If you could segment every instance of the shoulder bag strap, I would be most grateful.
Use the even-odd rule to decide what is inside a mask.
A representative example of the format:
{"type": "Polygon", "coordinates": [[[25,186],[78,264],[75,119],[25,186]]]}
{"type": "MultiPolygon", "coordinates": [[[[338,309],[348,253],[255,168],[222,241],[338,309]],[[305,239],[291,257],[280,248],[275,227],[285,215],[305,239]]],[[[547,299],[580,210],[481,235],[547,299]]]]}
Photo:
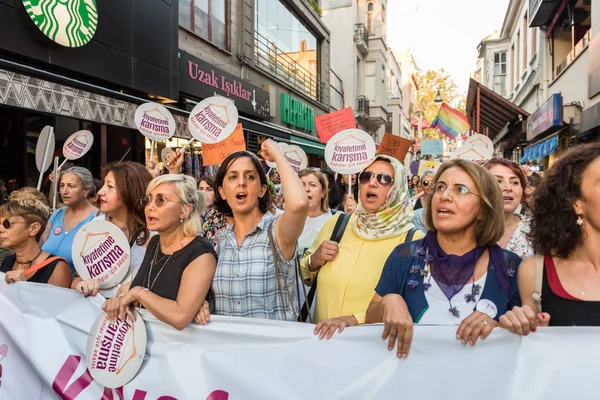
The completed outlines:
{"type": "Polygon", "coordinates": [[[417,229],[418,228],[414,227],[409,230],[405,239],[404,243],[407,243],[413,241],[414,234],[416,233],[417,229]]]}
{"type": "Polygon", "coordinates": [[[68,263],[64,258],[56,256],[46,259],[46,260],[31,267],[24,272],[25,277],[27,278],[35,274],[36,272],[52,263],[53,262],[57,260],[61,260],[66,262],[68,265],[68,263]]]}
{"type": "Polygon", "coordinates": [[[542,313],[542,303],[541,305],[542,296],[541,298],[544,264],[544,257],[542,254],[536,253],[534,263],[534,290],[532,294],[533,301],[536,307],[537,313],[542,313]]]}
{"type": "MultiPolygon", "coordinates": [[[[331,235],[330,240],[335,242],[339,244],[343,236],[348,223],[352,213],[347,213],[345,214],[341,213],[337,220],[331,235]]],[[[311,287],[306,297],[305,298],[305,302],[301,309],[300,321],[305,322],[307,318],[310,313],[310,309],[316,294],[318,279],[315,278],[311,287]]]]}
{"type": "Polygon", "coordinates": [[[286,304],[284,301],[283,286],[280,279],[284,279],[286,294],[291,306],[294,320],[297,321],[298,317],[296,313],[296,309],[294,305],[294,301],[293,294],[291,294],[283,273],[283,269],[281,265],[281,259],[277,250],[273,236],[273,229],[276,223],[273,223],[268,229],[269,240],[271,249],[273,254],[274,262],[276,273],[276,277],[278,289],[282,306],[283,314],[283,320],[286,321],[286,304]]]}

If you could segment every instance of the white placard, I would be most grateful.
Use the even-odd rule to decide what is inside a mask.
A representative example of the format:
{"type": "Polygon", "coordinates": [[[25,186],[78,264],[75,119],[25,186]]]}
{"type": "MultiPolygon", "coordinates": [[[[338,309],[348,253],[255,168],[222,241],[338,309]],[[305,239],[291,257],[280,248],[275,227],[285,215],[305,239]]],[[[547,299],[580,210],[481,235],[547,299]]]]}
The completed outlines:
{"type": "Polygon", "coordinates": [[[75,160],[80,158],[86,154],[90,149],[93,144],[94,139],[93,135],[90,131],[86,130],[81,130],[72,134],[65,142],[63,146],[63,153],[64,157],[68,160],[75,160]]]}
{"type": "Polygon", "coordinates": [[[150,102],[138,106],[136,110],[134,120],[139,131],[146,137],[154,141],[165,141],[172,137],[176,131],[176,123],[174,118],[170,112],[162,105],[150,102]]]}
{"type": "Polygon", "coordinates": [[[108,388],[116,388],[124,386],[135,377],[142,365],[146,351],[147,337],[145,325],[141,316],[134,311],[136,316],[135,321],[123,321],[119,318],[111,322],[106,314],[102,313],[95,322],[88,337],[86,348],[86,363],[92,377],[100,384],[108,388]]]}
{"type": "Polygon", "coordinates": [[[375,144],[372,137],[364,131],[357,129],[348,129],[338,133],[331,138],[327,144],[325,150],[325,159],[329,167],[334,171],[341,174],[352,174],[360,172],[366,167],[375,155],[376,149],[375,144]]]}
{"type": "Polygon", "coordinates": [[[100,289],[106,289],[113,287],[122,282],[128,272],[131,258],[129,244],[127,238],[121,229],[108,221],[96,220],[88,223],[79,229],[73,241],[72,252],[73,263],[80,277],[84,279],[94,278],[100,282],[100,289]]]}
{"type": "MultiPolygon", "coordinates": [[[[288,144],[284,142],[278,142],[277,144],[282,152],[283,152],[283,149],[288,146],[288,144]]],[[[267,161],[265,160],[267,165],[271,168],[277,168],[277,164],[275,162],[267,161]]]]}
{"type": "Polygon", "coordinates": [[[220,142],[228,137],[236,128],[238,121],[238,111],[234,104],[228,99],[214,96],[206,99],[197,104],[189,115],[188,128],[192,136],[197,140],[203,143],[213,144],[220,142]]]}
{"type": "Polygon", "coordinates": [[[459,158],[477,162],[482,162],[491,159],[493,156],[493,142],[486,136],[480,134],[476,134],[471,136],[463,142],[463,144],[450,155],[450,159],[459,158]]]}
{"type": "Polygon", "coordinates": [[[53,127],[49,126],[45,126],[40,133],[37,143],[35,157],[36,155],[36,167],[40,173],[44,173],[49,168],[52,163],[53,159],[52,155],[53,155],[55,148],[55,136],[53,131],[53,127]]]}
{"type": "Polygon", "coordinates": [[[307,156],[303,149],[296,145],[288,145],[282,149],[282,153],[294,171],[297,173],[306,168],[308,164],[307,156]]]}
{"type": "Polygon", "coordinates": [[[176,152],[173,149],[169,148],[163,148],[161,152],[161,158],[162,162],[166,164],[166,161],[169,155],[176,152]]]}

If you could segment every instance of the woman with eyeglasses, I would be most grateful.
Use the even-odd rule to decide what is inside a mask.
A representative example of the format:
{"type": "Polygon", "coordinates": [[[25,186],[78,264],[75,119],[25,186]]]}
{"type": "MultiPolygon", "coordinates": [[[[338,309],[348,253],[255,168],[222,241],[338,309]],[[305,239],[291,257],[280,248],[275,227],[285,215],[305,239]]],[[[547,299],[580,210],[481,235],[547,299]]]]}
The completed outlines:
{"type": "MultiPolygon", "coordinates": [[[[234,223],[219,233],[219,260],[212,286],[215,298],[215,315],[221,315],[293,321],[297,321],[295,256],[298,237],[302,233],[308,210],[308,198],[300,180],[275,142],[269,139],[261,144],[261,155],[265,160],[276,163],[281,181],[286,206],[283,214],[277,217],[270,213],[271,195],[268,189],[267,179],[258,156],[246,151],[240,151],[230,154],[223,162],[217,171],[215,186],[217,190],[215,197],[216,207],[224,214],[233,214],[234,223]]],[[[204,324],[209,320],[208,307],[204,306],[195,319],[197,323],[204,324]]]]}
{"type": "Polygon", "coordinates": [[[95,193],[94,179],[89,170],[81,167],[71,167],[60,174],[58,183],[63,206],[54,212],[49,221],[45,232],[42,238],[42,248],[45,252],[55,254],[67,260],[71,268],[71,275],[75,274],[71,251],[75,235],[81,227],[97,216],[98,209],[88,202],[95,193]]]}
{"type": "Polygon", "coordinates": [[[497,243],[501,247],[516,254],[523,259],[533,254],[533,249],[527,236],[530,230],[530,219],[515,213],[517,209],[524,204],[524,194],[527,187],[527,182],[522,169],[516,164],[509,160],[501,158],[492,158],[484,165],[496,179],[502,190],[504,211],[505,229],[503,236],[497,243]]]}
{"type": "Polygon", "coordinates": [[[498,318],[520,302],[517,290],[516,271],[522,259],[512,253],[504,250],[496,244],[504,233],[504,222],[502,193],[493,176],[483,167],[467,160],[455,159],[442,164],[434,179],[434,191],[425,198],[425,224],[429,232],[422,240],[397,246],[385,263],[382,274],[366,314],[366,323],[384,323],[382,339],[387,339],[387,348],[391,351],[397,345],[397,356],[404,359],[408,354],[413,336],[413,324],[458,325],[456,337],[461,343],[474,345],[479,338],[485,339],[498,324],[498,318]]]}
{"type": "MultiPolygon", "coordinates": [[[[122,286],[123,291],[127,290],[130,282],[136,274],[144,258],[150,234],[146,224],[143,205],[141,201],[152,178],[148,170],[141,164],[129,161],[112,163],[105,167],[102,172],[104,184],[98,192],[101,216],[94,218],[94,220],[105,220],[114,224],[122,230],[127,238],[131,249],[129,272],[123,282],[127,284],[122,286]]],[[[75,276],[72,283],[72,288],[87,296],[95,296],[100,290],[99,280],[93,278],[82,280],[79,276],[75,276]]],[[[115,291],[104,291],[103,296],[108,297],[115,291]]]]}
{"type": "Polygon", "coordinates": [[[378,155],[358,176],[359,186],[359,204],[349,220],[339,244],[330,240],[339,215],[335,215],[327,220],[313,244],[302,259],[300,268],[304,283],[310,286],[317,280],[315,321],[317,325],[314,332],[322,338],[331,338],[337,329],[340,333],[348,326],[353,326],[365,323],[365,313],[380,275],[386,258],[397,245],[406,241],[411,230],[414,240],[424,236],[419,233],[413,233],[415,229],[411,222],[412,209],[409,204],[407,179],[405,175],[403,166],[397,159],[384,155],[378,155]]]}
{"type": "Polygon", "coordinates": [[[422,202],[423,197],[427,196],[431,193],[433,186],[433,179],[435,174],[433,170],[429,169],[422,172],[420,181],[419,186],[420,190],[413,199],[415,201],[414,206],[414,210],[418,210],[423,207],[422,202]]]}
{"type": "Polygon", "coordinates": [[[127,292],[119,294],[117,298],[107,300],[102,308],[112,318],[119,316],[123,319],[127,316],[134,318],[130,306],[135,304],[145,308],[158,319],[180,330],[184,329],[192,320],[207,297],[216,266],[216,254],[211,244],[205,239],[198,236],[200,229],[200,214],[204,210],[206,200],[204,195],[198,193],[196,180],[189,176],[177,174],[168,174],[153,179],[148,186],[144,200],[147,229],[158,233],[151,238],[143,261],[127,292]]]}
{"type": "Polygon", "coordinates": [[[225,215],[216,209],[214,202],[215,195],[214,186],[215,181],[214,177],[204,176],[199,183],[199,190],[203,192],[207,195],[207,208],[201,215],[202,228],[200,235],[208,240],[218,253],[218,233],[226,228],[231,220],[231,218],[225,215]]]}
{"type": "Polygon", "coordinates": [[[0,272],[5,272],[5,281],[10,284],[19,281],[25,281],[48,284],[68,288],[71,282],[71,274],[69,266],[65,260],[61,258],[51,259],[55,256],[42,250],[38,243],[46,227],[50,213],[50,208],[44,196],[34,188],[24,188],[12,192],[7,202],[0,206],[0,244],[5,248],[11,249],[15,254],[6,257],[0,264],[0,272]],[[26,274],[28,270],[36,271],[30,274],[26,274]],[[42,267],[44,262],[48,263],[42,267]]]}

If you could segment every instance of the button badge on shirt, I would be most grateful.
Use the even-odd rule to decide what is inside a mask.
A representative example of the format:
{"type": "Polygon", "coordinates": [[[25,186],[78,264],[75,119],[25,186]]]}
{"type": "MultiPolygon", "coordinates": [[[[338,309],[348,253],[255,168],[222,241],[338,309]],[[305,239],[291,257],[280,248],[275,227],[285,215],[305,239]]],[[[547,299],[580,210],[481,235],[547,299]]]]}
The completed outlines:
{"type": "Polygon", "coordinates": [[[54,235],[60,235],[63,231],[63,230],[62,226],[57,226],[54,230],[54,235]]]}

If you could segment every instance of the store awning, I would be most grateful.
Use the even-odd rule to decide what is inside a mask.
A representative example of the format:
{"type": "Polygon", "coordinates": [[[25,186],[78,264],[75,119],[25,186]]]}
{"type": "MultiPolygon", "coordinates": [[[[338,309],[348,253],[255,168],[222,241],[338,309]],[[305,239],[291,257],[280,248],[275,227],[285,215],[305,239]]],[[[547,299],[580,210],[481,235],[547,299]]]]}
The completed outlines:
{"type": "Polygon", "coordinates": [[[299,146],[308,154],[322,155],[324,156],[325,145],[320,143],[299,137],[291,135],[290,138],[290,142],[299,146]]]}
{"type": "Polygon", "coordinates": [[[559,136],[555,135],[538,143],[528,147],[524,151],[524,155],[520,161],[522,163],[547,156],[557,150],[558,146],[558,137],[559,136]]]}
{"type": "Polygon", "coordinates": [[[470,81],[467,99],[466,110],[471,130],[486,135],[493,140],[504,127],[509,123],[513,123],[524,120],[529,117],[529,113],[512,103],[499,94],[476,81],[472,79],[470,81]]]}

